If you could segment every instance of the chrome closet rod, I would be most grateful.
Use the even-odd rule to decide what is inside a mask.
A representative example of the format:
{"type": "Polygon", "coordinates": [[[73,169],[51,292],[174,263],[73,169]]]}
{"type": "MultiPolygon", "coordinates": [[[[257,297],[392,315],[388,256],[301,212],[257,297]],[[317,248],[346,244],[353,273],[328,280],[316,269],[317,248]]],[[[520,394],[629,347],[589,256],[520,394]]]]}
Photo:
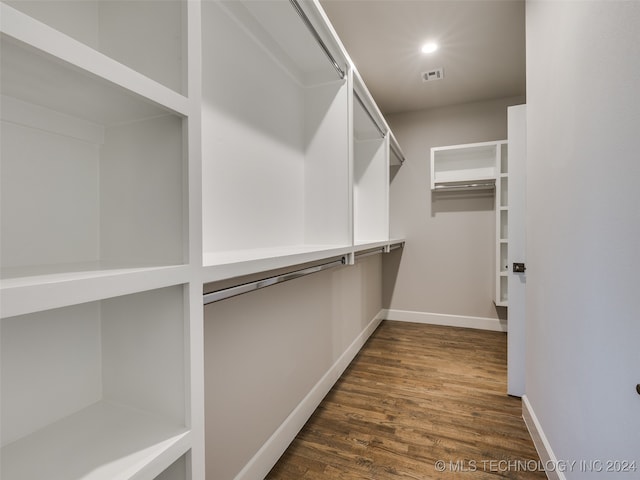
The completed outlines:
{"type": "Polygon", "coordinates": [[[382,138],[384,138],[386,134],[376,121],[373,116],[365,105],[364,103],[357,93],[354,90],[354,95],[357,100],[360,104],[366,113],[367,115],[373,123],[380,134],[382,138]]]}
{"type": "Polygon", "coordinates": [[[280,275],[270,277],[256,281],[235,286],[204,294],[203,295],[203,301],[204,305],[212,303],[232,297],[291,280],[313,273],[319,272],[331,268],[346,264],[345,256],[341,259],[310,267],[280,275]]]}
{"type": "Polygon", "coordinates": [[[346,75],[345,71],[343,70],[333,56],[317,31],[301,7],[297,0],[290,0],[291,4],[312,34],[315,39],[322,49],[338,73],[340,77],[340,79],[344,79],[346,75]]]}
{"type": "Polygon", "coordinates": [[[389,248],[389,252],[402,248],[404,248],[404,242],[401,242],[393,245],[389,248]]]}
{"type": "Polygon", "coordinates": [[[396,148],[391,142],[390,145],[391,150],[393,150],[396,155],[400,160],[401,164],[404,163],[405,159],[404,155],[398,150],[396,148]]]}
{"type": "Polygon", "coordinates": [[[384,247],[371,251],[361,252],[356,252],[355,255],[356,258],[361,258],[379,254],[384,253],[384,247]]]}
{"type": "Polygon", "coordinates": [[[445,185],[436,185],[434,190],[450,190],[471,189],[478,189],[491,188],[495,188],[495,184],[491,182],[487,182],[485,183],[469,183],[465,184],[445,185]]]}

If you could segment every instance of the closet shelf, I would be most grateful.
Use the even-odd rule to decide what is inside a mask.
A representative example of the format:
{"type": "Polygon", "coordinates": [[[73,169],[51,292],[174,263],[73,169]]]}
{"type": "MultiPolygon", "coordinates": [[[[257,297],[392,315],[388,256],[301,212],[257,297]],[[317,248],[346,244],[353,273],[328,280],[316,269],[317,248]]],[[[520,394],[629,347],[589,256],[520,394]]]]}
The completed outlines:
{"type": "Polygon", "coordinates": [[[2,448],[2,479],[7,480],[33,480],[45,478],[49,480],[100,480],[153,479],[190,448],[190,434],[188,429],[147,413],[105,401],[101,401],[2,448]]]}
{"type": "Polygon", "coordinates": [[[294,245],[252,249],[212,252],[205,252],[203,256],[204,272],[204,283],[227,279],[239,276],[262,272],[325,259],[350,253],[353,247],[346,245],[308,245],[294,245]]]}
{"type": "Polygon", "coordinates": [[[354,252],[358,252],[363,251],[374,248],[381,247],[386,247],[390,245],[389,240],[371,241],[362,240],[354,243],[354,252]]]}
{"type": "Polygon", "coordinates": [[[3,64],[2,93],[49,108],[98,123],[107,124],[135,120],[169,112],[187,116],[190,110],[190,104],[187,98],[80,42],[40,22],[5,4],[0,2],[0,31],[2,35],[2,60],[3,64]],[[129,94],[127,101],[120,100],[113,106],[115,85],[129,94]],[[114,111],[127,112],[127,116],[112,118],[108,113],[114,111]],[[144,102],[134,100],[136,96],[141,96],[144,102]]]}
{"type": "Polygon", "coordinates": [[[478,143],[438,147],[432,147],[431,152],[430,169],[431,189],[435,191],[438,186],[445,186],[449,184],[473,184],[494,183],[498,175],[497,168],[497,148],[498,142],[484,142],[478,143]]]}
{"type": "Polygon", "coordinates": [[[4,318],[41,311],[148,290],[186,283],[189,281],[189,267],[184,265],[162,266],[142,266],[135,268],[106,268],[104,264],[90,263],[56,266],[52,266],[48,272],[42,268],[35,269],[27,267],[2,270],[5,277],[0,282],[0,317],[4,318]]]}
{"type": "Polygon", "coordinates": [[[381,241],[361,242],[351,246],[321,245],[296,245],[277,247],[241,250],[210,253],[205,252],[203,258],[203,282],[208,283],[256,273],[266,272],[277,269],[318,261],[327,260],[338,256],[361,252],[379,247],[387,250],[404,244],[405,239],[394,239],[381,241]]]}

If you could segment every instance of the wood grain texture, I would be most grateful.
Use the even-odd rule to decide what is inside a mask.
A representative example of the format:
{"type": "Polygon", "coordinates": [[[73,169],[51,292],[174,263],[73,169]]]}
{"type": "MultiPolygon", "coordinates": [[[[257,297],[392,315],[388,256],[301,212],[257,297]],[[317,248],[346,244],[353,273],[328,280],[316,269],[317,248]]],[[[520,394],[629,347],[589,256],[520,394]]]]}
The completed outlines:
{"type": "Polygon", "coordinates": [[[521,416],[521,400],[506,395],[506,333],[400,322],[384,321],[369,340],[268,475],[269,480],[353,479],[382,480],[415,479],[546,479],[537,454],[521,416]]]}

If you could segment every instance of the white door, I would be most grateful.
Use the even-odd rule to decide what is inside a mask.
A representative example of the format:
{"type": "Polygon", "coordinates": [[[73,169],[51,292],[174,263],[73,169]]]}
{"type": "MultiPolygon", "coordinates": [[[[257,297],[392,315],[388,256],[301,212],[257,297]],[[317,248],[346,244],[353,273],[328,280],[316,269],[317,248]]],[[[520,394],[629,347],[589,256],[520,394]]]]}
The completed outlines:
{"type": "Polygon", "coordinates": [[[522,271],[525,263],[525,203],[526,171],[526,105],[508,107],[508,176],[509,180],[508,191],[508,270],[508,388],[508,394],[520,397],[525,393],[525,313],[526,309],[525,298],[526,274],[522,271]]]}

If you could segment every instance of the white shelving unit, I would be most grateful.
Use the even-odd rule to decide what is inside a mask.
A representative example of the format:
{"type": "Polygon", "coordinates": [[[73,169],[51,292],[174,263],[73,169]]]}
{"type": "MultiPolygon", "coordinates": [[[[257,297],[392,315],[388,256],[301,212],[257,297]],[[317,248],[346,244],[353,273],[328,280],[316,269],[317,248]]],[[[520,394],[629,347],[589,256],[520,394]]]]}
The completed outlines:
{"type": "Polygon", "coordinates": [[[2,479],[184,479],[191,466],[191,446],[201,431],[190,427],[200,415],[192,406],[190,370],[194,364],[189,333],[194,316],[189,301],[188,181],[185,174],[197,159],[187,155],[188,122],[193,106],[184,94],[187,74],[184,59],[186,2],[10,2],[0,3],[1,79],[1,237],[0,241],[2,398],[1,475],[2,479]]]}
{"type": "Polygon", "coordinates": [[[184,262],[183,199],[185,192],[183,176],[184,167],[183,124],[187,109],[186,99],[52,29],[2,4],[2,216],[2,279],[17,279],[44,275],[101,270],[178,265],[184,262]],[[84,69],[82,63],[115,67],[114,76],[96,78],[99,68],[84,69]],[[67,52],[64,61],[52,51],[65,43],[78,52],[67,52]],[[162,215],[150,215],[151,211],[161,211],[162,215]],[[148,88],[148,96],[139,95],[148,88]]]}
{"type": "Polygon", "coordinates": [[[496,195],[495,199],[496,219],[496,266],[495,305],[504,307],[508,306],[508,274],[509,270],[508,261],[508,224],[509,218],[508,195],[508,142],[498,142],[497,147],[498,158],[496,163],[498,171],[496,178],[496,195]]]}
{"type": "Polygon", "coordinates": [[[490,190],[495,192],[496,232],[495,239],[495,289],[494,302],[497,306],[508,307],[508,214],[508,170],[507,141],[486,142],[431,148],[431,173],[430,182],[432,192],[460,192],[480,190],[490,190]]]}
{"type": "Polygon", "coordinates": [[[465,188],[493,188],[496,180],[498,167],[497,158],[496,142],[484,142],[478,143],[431,148],[431,190],[435,191],[440,189],[465,188]]]}
{"type": "Polygon", "coordinates": [[[2,389],[2,478],[101,479],[106,478],[153,478],[189,449],[190,441],[185,410],[185,297],[183,285],[2,319],[1,333],[2,389]]]}
{"type": "Polygon", "coordinates": [[[290,2],[206,2],[202,4],[203,38],[203,229],[204,266],[212,267],[208,277],[211,281],[223,277],[245,262],[245,273],[262,269],[270,259],[279,258],[281,267],[296,260],[296,255],[330,251],[350,246],[349,182],[348,77],[348,60],[341,47],[320,20],[320,13],[313,3],[301,3],[301,8],[330,51],[343,73],[338,72],[290,2]]]}
{"type": "Polygon", "coordinates": [[[61,0],[34,2],[0,0],[1,237],[0,241],[1,479],[6,480],[59,479],[70,480],[204,480],[203,283],[344,256],[354,259],[356,252],[391,248],[404,240],[389,240],[388,196],[390,163],[398,163],[403,154],[317,1],[285,2],[167,0],[74,2],[61,0]]]}

